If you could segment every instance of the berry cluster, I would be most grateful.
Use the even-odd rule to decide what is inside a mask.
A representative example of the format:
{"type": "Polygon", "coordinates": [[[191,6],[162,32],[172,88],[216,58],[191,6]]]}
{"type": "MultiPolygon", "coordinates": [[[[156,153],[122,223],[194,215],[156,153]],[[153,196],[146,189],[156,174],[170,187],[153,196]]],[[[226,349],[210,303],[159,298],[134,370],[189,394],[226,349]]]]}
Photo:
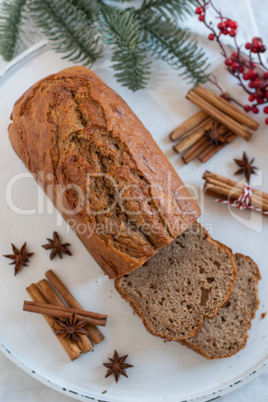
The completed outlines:
{"type": "Polygon", "coordinates": [[[238,23],[237,22],[230,19],[223,19],[222,17],[220,24],[219,22],[218,27],[220,31],[220,36],[221,34],[226,35],[228,35],[232,37],[235,37],[237,34],[238,23]]]}
{"type": "MultiPolygon", "coordinates": [[[[221,49],[221,52],[225,59],[224,63],[227,67],[229,72],[238,79],[239,83],[248,95],[249,104],[242,106],[246,112],[252,111],[253,113],[258,114],[260,110],[260,105],[264,105],[263,112],[268,115],[268,106],[264,106],[268,103],[268,69],[264,64],[260,55],[266,51],[266,47],[260,37],[254,37],[251,42],[246,43],[245,47],[249,54],[247,57],[242,54],[235,38],[237,34],[238,23],[228,18],[223,17],[220,11],[218,11],[211,0],[197,0],[199,7],[197,7],[196,12],[199,16],[199,18],[211,32],[208,36],[208,40],[216,40],[221,49]],[[237,50],[230,55],[227,54],[226,50],[221,41],[221,35],[228,35],[234,38],[234,45],[237,50]],[[206,10],[210,4],[220,20],[216,27],[211,23],[207,23],[206,18],[206,10]],[[256,55],[258,60],[254,60],[254,55],[256,55]]],[[[268,118],[264,121],[268,124],[268,118]]],[[[239,104],[240,103],[232,99],[234,101],[239,104]]]]}
{"type": "Polygon", "coordinates": [[[249,50],[254,53],[263,53],[266,51],[266,47],[263,43],[262,39],[258,37],[253,37],[251,44],[250,42],[246,43],[245,47],[248,51],[249,50]]]}

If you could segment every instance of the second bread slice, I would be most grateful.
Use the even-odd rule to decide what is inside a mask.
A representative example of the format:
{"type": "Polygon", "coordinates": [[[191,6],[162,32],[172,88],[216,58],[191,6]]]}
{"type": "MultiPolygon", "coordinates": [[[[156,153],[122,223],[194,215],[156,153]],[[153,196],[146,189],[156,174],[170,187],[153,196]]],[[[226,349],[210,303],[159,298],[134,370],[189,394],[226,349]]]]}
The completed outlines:
{"type": "Polygon", "coordinates": [[[219,310],[216,316],[210,320],[206,320],[199,333],[196,337],[181,341],[180,342],[193,349],[208,359],[215,359],[231,357],[245,347],[247,342],[248,336],[247,332],[251,327],[251,323],[259,306],[258,291],[258,283],[261,278],[258,267],[254,261],[249,257],[239,254],[234,254],[234,260],[236,264],[238,272],[238,276],[230,300],[223,306],[219,310]]]}
{"type": "Polygon", "coordinates": [[[115,287],[125,300],[129,301],[134,310],[142,319],[144,324],[149,332],[156,336],[162,337],[168,340],[180,340],[195,336],[206,318],[213,318],[219,309],[230,297],[237,274],[236,268],[231,253],[228,248],[213,240],[200,224],[194,223],[185,232],[164,248],[141,267],[127,275],[115,281],[115,287]]]}

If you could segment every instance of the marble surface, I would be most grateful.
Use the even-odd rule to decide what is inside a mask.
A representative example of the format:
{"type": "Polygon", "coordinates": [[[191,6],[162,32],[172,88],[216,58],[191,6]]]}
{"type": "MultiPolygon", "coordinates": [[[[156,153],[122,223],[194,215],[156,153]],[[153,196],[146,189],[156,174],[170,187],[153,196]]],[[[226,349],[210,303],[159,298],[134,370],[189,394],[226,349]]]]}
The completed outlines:
{"type": "MultiPolygon", "coordinates": [[[[0,353],[0,402],[13,402],[17,401],[24,402],[57,402],[67,402],[74,399],[61,394],[47,387],[28,375],[8,360],[5,356],[0,353]]],[[[241,22],[240,37],[244,41],[254,36],[260,35],[267,43],[268,37],[268,29],[267,20],[268,4],[267,0],[225,0],[224,5],[221,3],[226,15],[230,16],[241,22]]],[[[221,398],[222,402],[246,402],[250,401],[261,402],[267,402],[268,398],[268,371],[248,384],[221,398]]],[[[41,37],[37,34],[33,35],[31,32],[24,41],[36,41],[41,37]]],[[[187,21],[188,26],[196,31],[202,31],[201,27],[193,21],[193,25],[187,21]]],[[[5,62],[0,58],[0,70],[5,66],[5,62]]]]}

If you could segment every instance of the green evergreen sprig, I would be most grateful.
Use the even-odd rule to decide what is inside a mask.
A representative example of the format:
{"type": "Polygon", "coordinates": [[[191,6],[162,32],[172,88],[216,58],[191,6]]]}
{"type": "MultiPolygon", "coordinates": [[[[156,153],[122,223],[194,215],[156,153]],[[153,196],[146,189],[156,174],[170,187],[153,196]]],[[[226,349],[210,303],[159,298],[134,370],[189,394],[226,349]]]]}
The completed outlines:
{"type": "Polygon", "coordinates": [[[89,24],[88,14],[78,5],[79,1],[53,0],[34,0],[28,5],[32,16],[37,25],[51,42],[53,47],[56,52],[60,52],[66,54],[63,57],[75,62],[84,64],[90,66],[100,57],[102,49],[99,43],[99,38],[96,30],[93,24],[89,24]]]}
{"type": "Polygon", "coordinates": [[[104,43],[110,46],[113,53],[111,60],[113,62],[112,67],[116,71],[115,76],[120,83],[133,91],[145,88],[148,82],[150,73],[149,69],[151,62],[147,60],[147,53],[142,41],[143,28],[133,10],[123,10],[104,8],[101,13],[98,22],[98,29],[101,34],[102,39],[104,43]]]}
{"type": "Polygon", "coordinates": [[[0,7],[0,53],[5,60],[10,60],[16,56],[18,49],[20,33],[22,23],[23,19],[23,14],[26,2],[26,0],[17,0],[9,1],[7,0],[2,3],[0,7]]]}
{"type": "Polygon", "coordinates": [[[103,47],[107,47],[112,51],[111,61],[117,80],[123,85],[134,91],[145,88],[149,80],[152,58],[161,59],[180,72],[187,80],[195,84],[205,82],[208,76],[207,72],[208,64],[204,53],[184,30],[179,27],[179,20],[184,18],[192,12],[195,0],[143,0],[139,7],[132,0],[5,0],[0,9],[0,53],[6,60],[10,60],[16,55],[20,38],[22,21],[27,18],[31,18],[49,40],[56,52],[64,53],[64,57],[74,62],[90,66],[102,55],[103,47]]]}

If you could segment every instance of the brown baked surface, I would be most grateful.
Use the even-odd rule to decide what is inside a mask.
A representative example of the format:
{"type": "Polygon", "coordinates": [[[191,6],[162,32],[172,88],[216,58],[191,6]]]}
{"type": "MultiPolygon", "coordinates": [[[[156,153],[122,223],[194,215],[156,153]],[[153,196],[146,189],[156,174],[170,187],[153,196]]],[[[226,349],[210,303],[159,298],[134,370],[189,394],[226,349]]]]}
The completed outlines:
{"type": "Polygon", "coordinates": [[[213,318],[221,306],[230,298],[237,273],[232,254],[228,248],[218,242],[213,240],[208,233],[199,223],[195,222],[182,234],[161,250],[141,267],[123,277],[115,279],[115,287],[122,297],[129,302],[133,309],[141,318],[147,330],[154,335],[170,340],[181,340],[197,335],[204,322],[204,318],[213,318]]]}
{"type": "Polygon", "coordinates": [[[220,308],[215,318],[209,320],[205,320],[204,324],[196,337],[186,339],[181,342],[199,353],[208,359],[215,359],[231,357],[236,354],[246,346],[248,335],[248,331],[251,327],[253,319],[259,306],[258,289],[258,283],[261,277],[258,267],[254,261],[249,257],[239,254],[233,256],[238,272],[237,280],[234,285],[233,292],[228,302],[220,308]]]}
{"type": "Polygon", "coordinates": [[[121,276],[140,266],[161,248],[168,244],[194,222],[201,213],[197,204],[190,196],[183,183],[168,160],[138,118],[118,94],[108,87],[91,71],[84,67],[73,67],[47,77],[37,83],[22,95],[15,105],[11,117],[13,121],[9,127],[10,140],[15,150],[26,166],[33,174],[58,209],[76,232],[88,250],[103,269],[112,278],[121,276]]]}

